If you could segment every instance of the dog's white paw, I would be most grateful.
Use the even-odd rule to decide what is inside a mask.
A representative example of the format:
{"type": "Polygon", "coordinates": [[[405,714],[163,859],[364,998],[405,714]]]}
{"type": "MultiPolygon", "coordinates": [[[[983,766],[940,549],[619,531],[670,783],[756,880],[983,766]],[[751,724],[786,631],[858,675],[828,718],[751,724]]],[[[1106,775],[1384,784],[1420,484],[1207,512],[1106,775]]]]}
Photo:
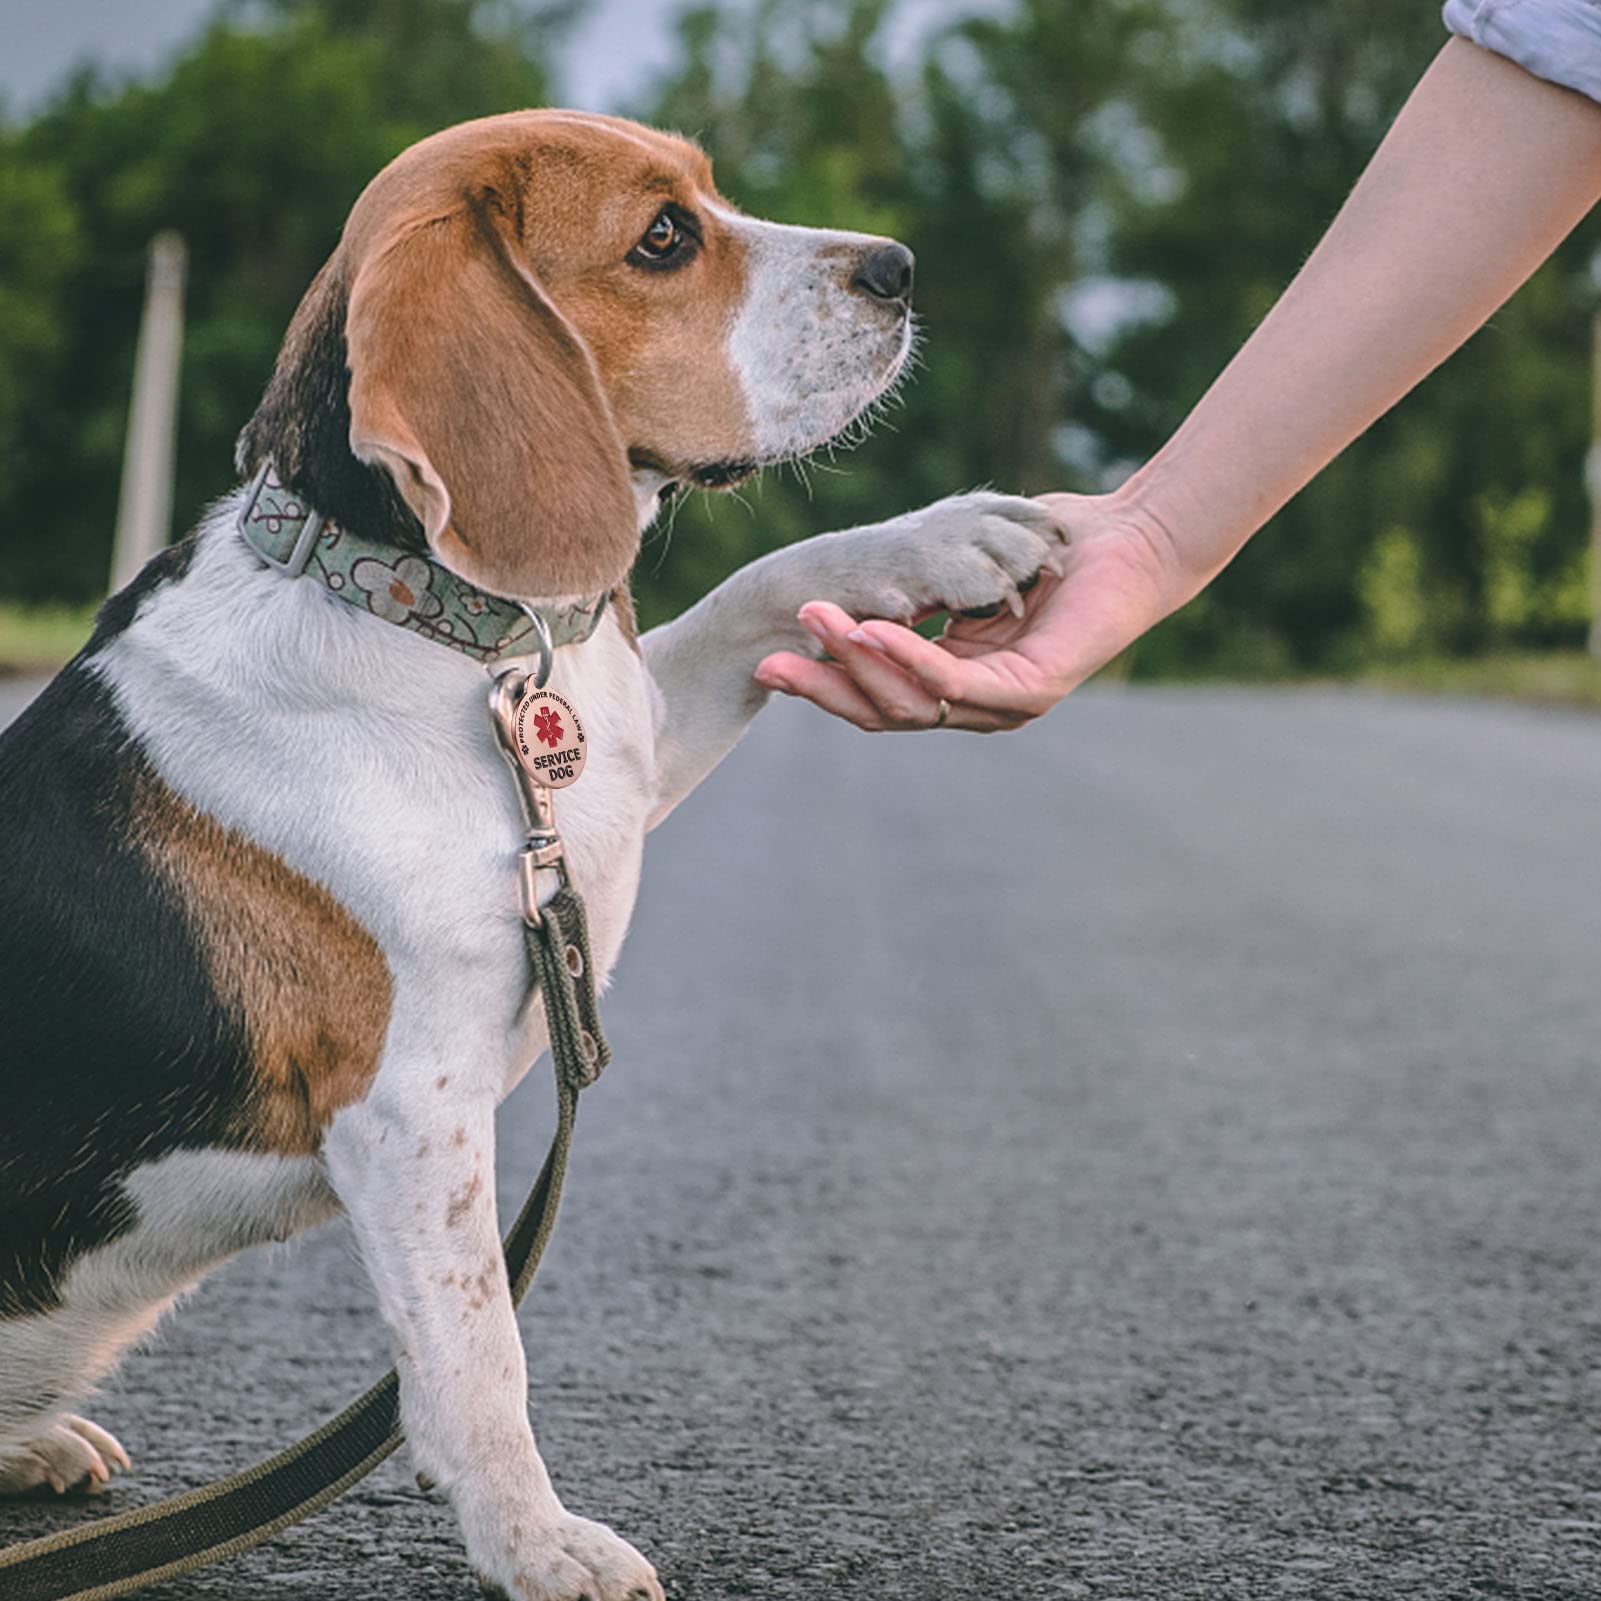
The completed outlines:
{"type": "Polygon", "coordinates": [[[23,1494],[46,1487],[61,1495],[78,1488],[94,1494],[105,1487],[116,1472],[129,1469],[132,1463],[122,1445],[108,1432],[82,1417],[66,1414],[52,1421],[33,1439],[0,1456],[0,1495],[23,1494]]]}
{"type": "Polygon", "coordinates": [[[843,536],[853,541],[851,569],[835,594],[818,592],[857,617],[877,616],[902,621],[934,609],[987,616],[1008,605],[1021,615],[1022,596],[1043,571],[1058,572],[1067,533],[1040,503],[1026,498],[987,492],[954,495],[896,519],[843,536]]]}
{"type": "Polygon", "coordinates": [[[638,1551],[603,1524],[564,1513],[531,1532],[510,1531],[514,1548],[505,1561],[496,1563],[494,1573],[478,1567],[478,1577],[486,1594],[512,1601],[666,1601],[654,1568],[638,1551]]]}

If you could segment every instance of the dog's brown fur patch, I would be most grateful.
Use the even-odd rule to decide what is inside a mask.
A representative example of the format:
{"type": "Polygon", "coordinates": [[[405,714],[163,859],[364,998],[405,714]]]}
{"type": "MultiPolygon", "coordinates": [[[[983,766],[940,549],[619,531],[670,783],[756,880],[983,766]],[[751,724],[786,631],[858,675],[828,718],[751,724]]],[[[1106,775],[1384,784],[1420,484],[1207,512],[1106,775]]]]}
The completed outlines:
{"type": "Polygon", "coordinates": [[[391,1007],[393,983],[377,941],[326,891],[259,846],[218,824],[147,774],[134,801],[135,837],[157,874],[170,886],[186,914],[221,1003],[238,1013],[250,1050],[251,1094],[238,1114],[234,1135],[246,1148],[288,1155],[314,1154],[334,1113],[362,1098],[377,1070],[391,1007]]]}

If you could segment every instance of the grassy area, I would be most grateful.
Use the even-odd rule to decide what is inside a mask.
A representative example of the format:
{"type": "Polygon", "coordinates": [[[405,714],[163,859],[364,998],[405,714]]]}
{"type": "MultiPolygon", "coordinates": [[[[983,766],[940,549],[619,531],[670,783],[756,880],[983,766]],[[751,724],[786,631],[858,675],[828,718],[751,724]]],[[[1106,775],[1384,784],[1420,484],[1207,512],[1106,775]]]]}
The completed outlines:
{"type": "Polygon", "coordinates": [[[1416,692],[1510,699],[1533,703],[1601,709],[1601,661],[1581,651],[1531,653],[1502,653],[1471,659],[1434,659],[1369,669],[1360,674],[1360,681],[1382,688],[1416,692]]]}
{"type": "Polygon", "coordinates": [[[33,609],[0,602],[0,674],[54,671],[73,655],[90,635],[95,607],[33,609]]]}

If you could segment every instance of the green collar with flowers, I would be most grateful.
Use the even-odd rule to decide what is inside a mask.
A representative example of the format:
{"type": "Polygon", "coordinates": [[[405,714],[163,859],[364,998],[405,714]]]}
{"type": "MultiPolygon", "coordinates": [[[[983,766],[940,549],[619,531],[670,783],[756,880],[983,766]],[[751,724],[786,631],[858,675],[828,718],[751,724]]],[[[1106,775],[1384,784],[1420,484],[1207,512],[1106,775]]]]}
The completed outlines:
{"type": "Polygon", "coordinates": [[[567,606],[533,608],[479,591],[428,555],[400,552],[366,539],[322,517],[282,483],[270,462],[258,471],[238,519],[239,533],[268,566],[289,577],[310,576],[343,600],[486,664],[542,650],[541,624],[550,631],[549,647],[581,642],[593,635],[605,610],[607,594],[567,606]]]}

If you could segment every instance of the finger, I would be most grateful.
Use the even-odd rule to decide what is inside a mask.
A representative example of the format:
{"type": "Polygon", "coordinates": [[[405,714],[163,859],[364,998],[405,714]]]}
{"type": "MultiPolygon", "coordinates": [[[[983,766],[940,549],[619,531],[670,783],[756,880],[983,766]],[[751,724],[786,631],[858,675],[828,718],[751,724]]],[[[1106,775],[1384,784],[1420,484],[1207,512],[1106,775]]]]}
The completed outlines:
{"type": "Polygon", "coordinates": [[[951,730],[984,733],[1016,730],[1031,720],[1030,715],[953,704],[944,725],[938,725],[938,702],[927,724],[908,725],[887,723],[878,707],[861,691],[844,667],[835,662],[822,662],[791,652],[780,652],[763,659],[755,671],[755,679],[768,689],[804,699],[866,731],[917,731],[938,726],[951,730]]]}
{"type": "Polygon", "coordinates": [[[952,703],[949,715],[941,726],[944,730],[985,734],[1012,731],[1022,728],[1031,718],[1022,714],[998,711],[985,707],[952,703]]]}
{"type": "Polygon", "coordinates": [[[836,604],[821,599],[808,602],[799,609],[796,617],[812,635],[827,644],[831,638],[842,638],[857,626],[857,620],[836,604]]]}
{"type": "Polygon", "coordinates": [[[1039,685],[1039,668],[1023,653],[1002,641],[983,642],[947,637],[935,642],[887,624],[872,622],[853,631],[857,641],[878,650],[913,677],[931,695],[995,715],[997,726],[1021,726],[1049,709],[1059,697],[1039,685]]]}
{"type": "Polygon", "coordinates": [[[780,652],[765,658],[756,668],[755,679],[764,687],[812,702],[820,708],[866,731],[884,731],[887,725],[878,709],[838,664],[822,662],[791,652],[780,652]]]}
{"type": "Polygon", "coordinates": [[[930,698],[984,705],[993,701],[996,687],[991,674],[908,629],[881,622],[870,622],[851,629],[849,636],[850,647],[858,652],[869,651],[914,680],[930,698]]]}
{"type": "Polygon", "coordinates": [[[920,682],[875,649],[846,637],[855,630],[855,622],[837,608],[809,602],[799,613],[800,620],[847,673],[860,691],[877,707],[886,726],[907,729],[932,727],[938,719],[940,695],[929,693],[920,682]],[[835,613],[844,620],[844,628],[828,619],[835,613]]]}

